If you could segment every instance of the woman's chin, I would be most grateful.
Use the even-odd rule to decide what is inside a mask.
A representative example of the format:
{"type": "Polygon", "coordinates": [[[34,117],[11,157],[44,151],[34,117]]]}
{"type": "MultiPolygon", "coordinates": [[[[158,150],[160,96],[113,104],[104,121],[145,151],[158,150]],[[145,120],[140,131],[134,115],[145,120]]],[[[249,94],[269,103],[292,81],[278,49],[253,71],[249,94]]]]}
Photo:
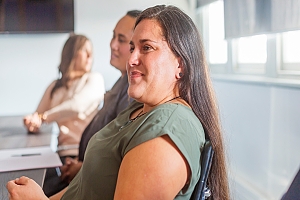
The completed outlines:
{"type": "Polygon", "coordinates": [[[128,90],[128,95],[132,98],[138,101],[139,98],[140,100],[141,95],[139,95],[136,91],[128,90]]]}

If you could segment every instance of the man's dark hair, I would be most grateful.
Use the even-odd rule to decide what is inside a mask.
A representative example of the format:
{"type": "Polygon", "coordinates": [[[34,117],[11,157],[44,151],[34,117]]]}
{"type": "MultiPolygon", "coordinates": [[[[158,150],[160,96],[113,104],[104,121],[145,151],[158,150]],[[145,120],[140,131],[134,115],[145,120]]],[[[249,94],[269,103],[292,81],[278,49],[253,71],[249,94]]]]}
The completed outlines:
{"type": "Polygon", "coordinates": [[[140,10],[131,10],[129,11],[125,14],[134,18],[137,18],[138,16],[141,12],[140,10]]]}

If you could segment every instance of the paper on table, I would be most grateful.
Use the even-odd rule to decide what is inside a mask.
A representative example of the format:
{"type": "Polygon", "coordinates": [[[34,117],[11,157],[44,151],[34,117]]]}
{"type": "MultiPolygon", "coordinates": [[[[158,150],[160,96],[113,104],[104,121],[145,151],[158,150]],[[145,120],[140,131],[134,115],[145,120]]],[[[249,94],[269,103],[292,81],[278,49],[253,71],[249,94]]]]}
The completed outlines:
{"type": "Polygon", "coordinates": [[[62,165],[62,164],[59,157],[57,153],[53,152],[50,147],[31,147],[33,148],[28,148],[8,149],[0,150],[0,172],[12,171],[29,169],[48,168],[57,167],[62,165]]]}

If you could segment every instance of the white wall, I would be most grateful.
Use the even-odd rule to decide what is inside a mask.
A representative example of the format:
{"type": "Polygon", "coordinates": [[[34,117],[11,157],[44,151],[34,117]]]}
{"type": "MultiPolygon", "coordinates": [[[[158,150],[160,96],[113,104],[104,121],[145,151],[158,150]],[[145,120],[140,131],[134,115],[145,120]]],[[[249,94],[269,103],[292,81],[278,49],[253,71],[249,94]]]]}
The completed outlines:
{"type": "MultiPolygon", "coordinates": [[[[57,78],[57,67],[59,63],[61,51],[64,43],[68,37],[68,34],[0,34],[0,115],[21,115],[33,112],[37,105],[46,88],[51,81],[57,78]]],[[[90,38],[93,43],[95,59],[94,60],[93,70],[98,71],[103,75],[106,85],[106,89],[110,89],[120,75],[119,71],[115,69],[109,64],[110,56],[110,51],[109,44],[114,26],[121,17],[125,15],[128,10],[137,9],[141,9],[158,4],[170,4],[178,6],[189,14],[188,0],[112,0],[108,1],[90,0],[74,0],[75,4],[75,32],[79,34],[84,34],[90,38]]]]}
{"type": "Polygon", "coordinates": [[[215,79],[214,83],[219,103],[224,131],[226,135],[230,170],[230,175],[233,180],[232,189],[234,199],[239,200],[279,200],[293,179],[300,166],[300,136],[299,132],[300,128],[299,118],[300,110],[300,89],[295,87],[286,87],[269,84],[215,79]]]}

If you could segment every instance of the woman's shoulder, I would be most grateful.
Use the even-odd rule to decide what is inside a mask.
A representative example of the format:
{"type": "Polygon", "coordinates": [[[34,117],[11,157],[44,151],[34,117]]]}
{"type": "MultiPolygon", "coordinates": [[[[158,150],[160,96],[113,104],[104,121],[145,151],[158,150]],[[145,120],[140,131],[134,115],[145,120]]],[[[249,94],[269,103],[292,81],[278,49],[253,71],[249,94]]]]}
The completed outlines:
{"type": "Polygon", "coordinates": [[[164,129],[168,129],[189,130],[197,130],[201,132],[205,132],[204,131],[202,124],[191,108],[181,104],[175,103],[166,103],[168,104],[163,104],[154,109],[152,112],[150,112],[148,117],[152,119],[152,120],[156,119],[156,121],[160,121],[161,124],[163,124],[164,129]]]}
{"type": "Polygon", "coordinates": [[[84,85],[88,83],[90,84],[88,85],[93,85],[99,87],[104,87],[104,80],[102,74],[98,72],[90,72],[86,73],[80,78],[79,85],[84,85]]]}
{"type": "Polygon", "coordinates": [[[78,79],[81,81],[85,81],[94,80],[103,81],[103,77],[101,73],[97,72],[87,72],[78,79]]]}
{"type": "Polygon", "coordinates": [[[58,80],[56,79],[54,80],[48,85],[47,90],[52,90],[56,84],[58,80]]]}
{"type": "Polygon", "coordinates": [[[86,77],[90,79],[90,78],[103,79],[103,77],[101,73],[99,72],[87,72],[89,73],[85,73],[83,77],[86,77]]]}
{"type": "Polygon", "coordinates": [[[172,115],[178,115],[178,114],[182,116],[192,116],[197,118],[191,108],[182,104],[178,103],[165,103],[167,104],[162,104],[158,106],[154,109],[153,108],[152,114],[161,115],[161,114],[166,115],[168,115],[170,118],[171,116],[172,115]]]}

